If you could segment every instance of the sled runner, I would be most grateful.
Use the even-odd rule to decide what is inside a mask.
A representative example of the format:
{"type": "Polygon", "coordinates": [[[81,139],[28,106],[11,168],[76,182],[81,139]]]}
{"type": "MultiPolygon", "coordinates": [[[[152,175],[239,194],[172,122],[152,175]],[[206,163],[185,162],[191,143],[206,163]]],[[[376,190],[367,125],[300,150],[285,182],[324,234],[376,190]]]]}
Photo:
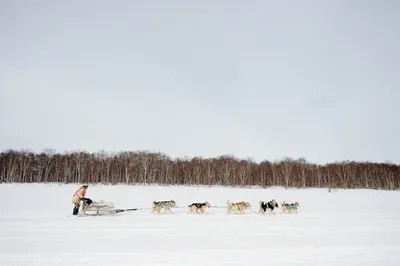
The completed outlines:
{"type": "Polygon", "coordinates": [[[114,205],[114,203],[105,201],[101,200],[103,201],[91,201],[89,204],[87,201],[83,201],[81,212],[79,215],[82,216],[91,216],[110,215],[114,215],[118,213],[129,211],[134,211],[139,209],[116,209],[114,205]]]}

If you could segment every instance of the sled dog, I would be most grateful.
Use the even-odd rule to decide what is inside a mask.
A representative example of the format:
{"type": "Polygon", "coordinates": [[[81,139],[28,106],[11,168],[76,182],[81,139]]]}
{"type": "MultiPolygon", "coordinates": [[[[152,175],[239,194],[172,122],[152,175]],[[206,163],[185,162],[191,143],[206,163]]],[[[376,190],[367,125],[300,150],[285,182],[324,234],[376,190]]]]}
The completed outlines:
{"type": "Polygon", "coordinates": [[[291,212],[297,213],[297,210],[299,206],[299,202],[297,201],[293,203],[286,203],[284,200],[281,204],[282,207],[281,212],[282,213],[293,213],[291,212]]]}
{"type": "Polygon", "coordinates": [[[259,212],[264,215],[266,214],[267,209],[269,210],[269,214],[272,215],[272,214],[275,215],[274,210],[274,208],[279,208],[279,206],[274,199],[268,202],[260,201],[259,202],[259,212]]]}
{"type": "Polygon", "coordinates": [[[162,201],[158,202],[154,201],[152,203],[152,212],[150,213],[158,212],[156,213],[160,214],[161,210],[165,210],[164,211],[165,214],[168,210],[169,213],[173,213],[171,210],[171,208],[176,206],[176,202],[173,200],[169,200],[171,201],[162,201]]]}
{"type": "Polygon", "coordinates": [[[238,211],[240,214],[244,214],[245,210],[251,207],[250,203],[243,201],[236,203],[231,203],[228,199],[227,203],[228,205],[227,213],[229,214],[233,214],[232,213],[238,214],[238,211]]]}
{"type": "Polygon", "coordinates": [[[188,214],[190,214],[199,213],[199,210],[201,214],[207,213],[205,212],[206,208],[211,207],[211,206],[209,202],[204,202],[206,203],[193,203],[189,205],[188,206],[189,209],[188,214]]]}

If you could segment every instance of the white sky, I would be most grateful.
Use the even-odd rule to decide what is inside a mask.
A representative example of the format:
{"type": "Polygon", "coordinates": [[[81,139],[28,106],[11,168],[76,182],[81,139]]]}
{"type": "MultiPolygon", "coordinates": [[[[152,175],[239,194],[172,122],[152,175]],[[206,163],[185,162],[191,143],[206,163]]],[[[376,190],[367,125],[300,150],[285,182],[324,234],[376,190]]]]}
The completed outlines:
{"type": "Polygon", "coordinates": [[[257,161],[278,159],[287,156],[295,158],[303,157],[312,162],[321,163],[345,160],[391,161],[400,164],[400,1],[160,1],[0,1],[0,149],[28,149],[38,152],[50,147],[59,152],[76,150],[97,151],[141,150],[160,151],[173,157],[194,156],[210,157],[229,154],[244,158],[251,157],[257,161]]]}

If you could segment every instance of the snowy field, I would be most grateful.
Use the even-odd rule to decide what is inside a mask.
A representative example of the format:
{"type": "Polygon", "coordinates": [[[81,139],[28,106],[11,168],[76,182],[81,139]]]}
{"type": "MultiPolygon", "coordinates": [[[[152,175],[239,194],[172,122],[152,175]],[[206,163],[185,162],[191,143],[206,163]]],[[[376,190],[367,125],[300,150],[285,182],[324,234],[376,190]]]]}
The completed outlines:
{"type": "Polygon", "coordinates": [[[128,265],[169,265],[173,266],[186,265],[200,266],[211,265],[285,265],[330,266],[373,265],[400,266],[400,192],[365,190],[340,190],[328,193],[327,189],[315,189],[303,190],[275,188],[271,189],[242,189],[232,188],[137,186],[90,186],[86,195],[93,200],[112,200],[119,208],[147,208],[111,217],[73,217],[71,197],[79,185],[36,184],[30,185],[0,184],[0,266],[36,265],[40,266],[61,265],[107,266],[128,265]],[[226,200],[237,201],[245,200],[251,202],[253,211],[258,211],[258,200],[300,201],[299,214],[280,214],[279,208],[274,216],[264,216],[248,211],[243,215],[226,215],[226,200]],[[174,198],[180,208],[173,209],[174,214],[165,215],[150,214],[151,201],[156,200],[168,200],[174,198]],[[191,203],[209,201],[214,208],[208,209],[209,215],[187,215],[187,205],[191,203]]]}

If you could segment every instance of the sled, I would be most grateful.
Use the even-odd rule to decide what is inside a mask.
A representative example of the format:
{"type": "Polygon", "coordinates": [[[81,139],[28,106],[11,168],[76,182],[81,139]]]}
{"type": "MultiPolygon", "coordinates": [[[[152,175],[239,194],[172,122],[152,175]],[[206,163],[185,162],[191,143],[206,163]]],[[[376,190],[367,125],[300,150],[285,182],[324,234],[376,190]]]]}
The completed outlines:
{"type": "Polygon", "coordinates": [[[93,202],[89,204],[85,201],[83,201],[82,208],[80,213],[79,216],[95,216],[114,215],[123,212],[130,211],[134,211],[139,209],[116,209],[114,205],[114,203],[105,201],[101,200],[103,201],[93,201],[93,202]]]}

